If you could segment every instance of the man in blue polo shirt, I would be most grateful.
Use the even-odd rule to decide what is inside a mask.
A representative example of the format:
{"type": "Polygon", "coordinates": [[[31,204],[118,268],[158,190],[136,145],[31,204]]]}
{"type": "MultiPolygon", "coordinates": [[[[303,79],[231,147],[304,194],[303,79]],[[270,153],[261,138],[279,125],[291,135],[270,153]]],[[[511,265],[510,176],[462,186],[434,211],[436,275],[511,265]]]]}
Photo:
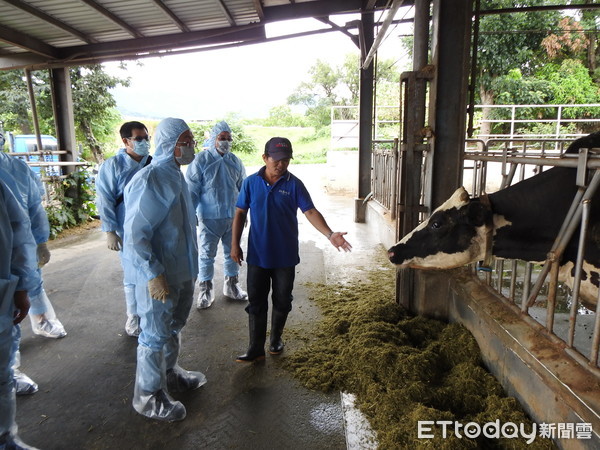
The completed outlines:
{"type": "Polygon", "coordinates": [[[329,239],[330,243],[339,250],[350,251],[352,247],[344,238],[345,232],[332,232],[322,215],[314,206],[310,196],[302,181],[287,171],[293,153],[290,140],[280,137],[273,137],[266,143],[263,158],[265,166],[244,180],[236,205],[236,210],[232,228],[231,258],[240,265],[244,258],[240,241],[247,215],[250,209],[250,226],[247,256],[247,284],[249,304],[246,308],[249,318],[250,343],[247,353],[236,358],[237,362],[251,362],[264,359],[269,292],[272,286],[272,309],[269,353],[273,355],[281,354],[284,346],[281,338],[293,298],[292,294],[296,265],[300,262],[298,234],[297,209],[301,210],[313,226],[329,239]]]}

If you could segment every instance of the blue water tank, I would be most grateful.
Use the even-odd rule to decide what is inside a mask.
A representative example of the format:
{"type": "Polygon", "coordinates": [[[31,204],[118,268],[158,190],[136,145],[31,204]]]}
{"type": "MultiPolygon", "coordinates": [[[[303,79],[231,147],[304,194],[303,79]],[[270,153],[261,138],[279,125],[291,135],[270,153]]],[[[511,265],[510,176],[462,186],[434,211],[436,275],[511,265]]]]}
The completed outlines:
{"type": "MultiPolygon", "coordinates": [[[[39,151],[35,135],[29,134],[31,135],[10,135],[12,150],[14,152],[34,152],[39,151]]],[[[42,150],[49,151],[54,151],[58,150],[58,145],[57,140],[54,136],[48,135],[41,135],[42,146],[42,150]]],[[[57,176],[61,174],[59,166],[49,166],[43,167],[31,166],[31,168],[36,174],[40,175],[40,171],[47,176],[57,176]]],[[[27,156],[19,157],[25,161],[34,162],[44,161],[49,162],[59,162],[59,155],[27,156]]]]}

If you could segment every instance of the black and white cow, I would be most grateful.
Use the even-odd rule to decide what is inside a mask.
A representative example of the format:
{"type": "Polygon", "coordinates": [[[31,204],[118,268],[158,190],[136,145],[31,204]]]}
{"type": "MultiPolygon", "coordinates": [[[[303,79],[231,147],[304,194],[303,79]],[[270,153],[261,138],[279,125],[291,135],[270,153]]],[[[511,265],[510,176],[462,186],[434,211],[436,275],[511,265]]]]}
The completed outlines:
{"type": "MultiPolygon", "coordinates": [[[[487,199],[471,198],[464,188],[460,188],[428,218],[388,251],[390,261],[402,268],[409,267],[419,269],[449,269],[485,259],[487,241],[492,253],[495,257],[536,262],[545,261],[568,211],[577,190],[575,168],[554,167],[505,189],[488,195],[487,199]]],[[[600,270],[600,192],[596,192],[591,203],[590,226],[587,236],[580,294],[581,299],[586,305],[595,305],[597,300],[600,270]]],[[[579,232],[577,231],[566,249],[561,261],[559,278],[572,288],[579,232]]],[[[600,148],[600,131],[572,142],[566,153],[578,153],[579,148],[600,148]]]]}

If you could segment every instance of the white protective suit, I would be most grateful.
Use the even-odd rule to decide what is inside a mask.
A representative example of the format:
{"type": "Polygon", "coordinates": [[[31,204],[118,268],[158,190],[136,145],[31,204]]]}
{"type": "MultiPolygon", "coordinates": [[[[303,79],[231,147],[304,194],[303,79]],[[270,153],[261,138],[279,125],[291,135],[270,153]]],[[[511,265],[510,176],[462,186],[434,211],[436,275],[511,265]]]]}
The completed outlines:
{"type": "Polygon", "coordinates": [[[212,280],[214,276],[214,264],[219,242],[222,242],[224,261],[224,272],[225,280],[223,292],[227,297],[246,301],[247,295],[238,285],[239,266],[231,257],[232,224],[235,211],[235,205],[242,183],[246,176],[244,165],[238,157],[230,152],[220,154],[215,147],[215,143],[220,133],[225,131],[231,133],[231,129],[224,120],[214,126],[209,137],[204,145],[205,150],[196,155],[195,159],[186,172],[186,180],[189,186],[193,204],[198,218],[199,281],[200,285],[198,301],[198,308],[203,309],[211,305],[214,298],[212,291],[212,280]]]}
{"type": "Polygon", "coordinates": [[[22,443],[17,436],[17,426],[15,421],[16,409],[15,385],[13,377],[13,363],[19,345],[20,333],[20,326],[12,324],[15,310],[14,296],[15,290],[26,290],[33,289],[40,283],[35,254],[36,245],[32,234],[29,218],[7,185],[0,178],[0,250],[0,308],[0,449],[9,448],[31,448],[22,443]]]}
{"type": "MultiPolygon", "coordinates": [[[[128,155],[125,148],[121,148],[115,156],[105,161],[100,167],[96,181],[96,202],[98,213],[101,219],[101,229],[105,232],[115,232],[123,240],[123,225],[125,213],[124,194],[125,187],[136,173],[146,166],[149,156],[145,156],[138,162],[128,155]]],[[[135,294],[135,284],[125,281],[133,277],[124,274],[124,289],[128,319],[126,325],[126,332],[131,336],[138,336],[140,331],[139,327],[135,294]]],[[[124,272],[131,269],[128,265],[123,264],[122,251],[119,251],[124,272]]]]}
{"type": "Polygon", "coordinates": [[[155,153],[151,164],[138,172],[132,179],[125,189],[125,208],[123,261],[134,269],[125,272],[135,277],[131,280],[136,286],[136,296],[142,331],[138,338],[137,366],[133,405],[137,412],[150,418],[168,421],[183,420],[186,414],[185,407],[170,397],[169,391],[184,391],[197,388],[207,381],[201,372],[188,372],[177,365],[180,343],[180,333],[187,320],[193,300],[194,281],[197,275],[197,248],[194,213],[186,183],[174,156],[174,149],[180,135],[190,129],[182,119],[167,118],[160,122],[155,131],[155,153]],[[151,297],[148,290],[148,283],[160,275],[166,278],[169,293],[164,303],[151,297]]]}

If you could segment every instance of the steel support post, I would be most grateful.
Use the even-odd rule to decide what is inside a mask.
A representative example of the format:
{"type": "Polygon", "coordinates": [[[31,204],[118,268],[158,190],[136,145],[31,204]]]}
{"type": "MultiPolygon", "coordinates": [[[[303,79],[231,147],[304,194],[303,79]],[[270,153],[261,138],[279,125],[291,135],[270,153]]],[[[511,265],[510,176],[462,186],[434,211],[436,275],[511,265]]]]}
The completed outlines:
{"type": "MultiPolygon", "coordinates": [[[[364,200],[371,190],[371,162],[373,123],[373,91],[375,71],[373,62],[365,69],[360,68],[359,115],[359,130],[358,195],[355,201],[355,222],[361,223],[365,223],[365,207],[364,200]]],[[[374,12],[361,13],[360,41],[361,53],[361,66],[366,54],[374,43],[374,12]]]]}
{"type": "MultiPolygon", "coordinates": [[[[50,70],[51,87],[56,134],[59,150],[67,150],[67,154],[60,155],[61,161],[72,162],[77,161],[78,155],[74,125],[74,118],[70,76],[68,67],[64,68],[50,70]]],[[[77,166],[66,166],[62,168],[64,175],[73,172],[77,166]]]]}

